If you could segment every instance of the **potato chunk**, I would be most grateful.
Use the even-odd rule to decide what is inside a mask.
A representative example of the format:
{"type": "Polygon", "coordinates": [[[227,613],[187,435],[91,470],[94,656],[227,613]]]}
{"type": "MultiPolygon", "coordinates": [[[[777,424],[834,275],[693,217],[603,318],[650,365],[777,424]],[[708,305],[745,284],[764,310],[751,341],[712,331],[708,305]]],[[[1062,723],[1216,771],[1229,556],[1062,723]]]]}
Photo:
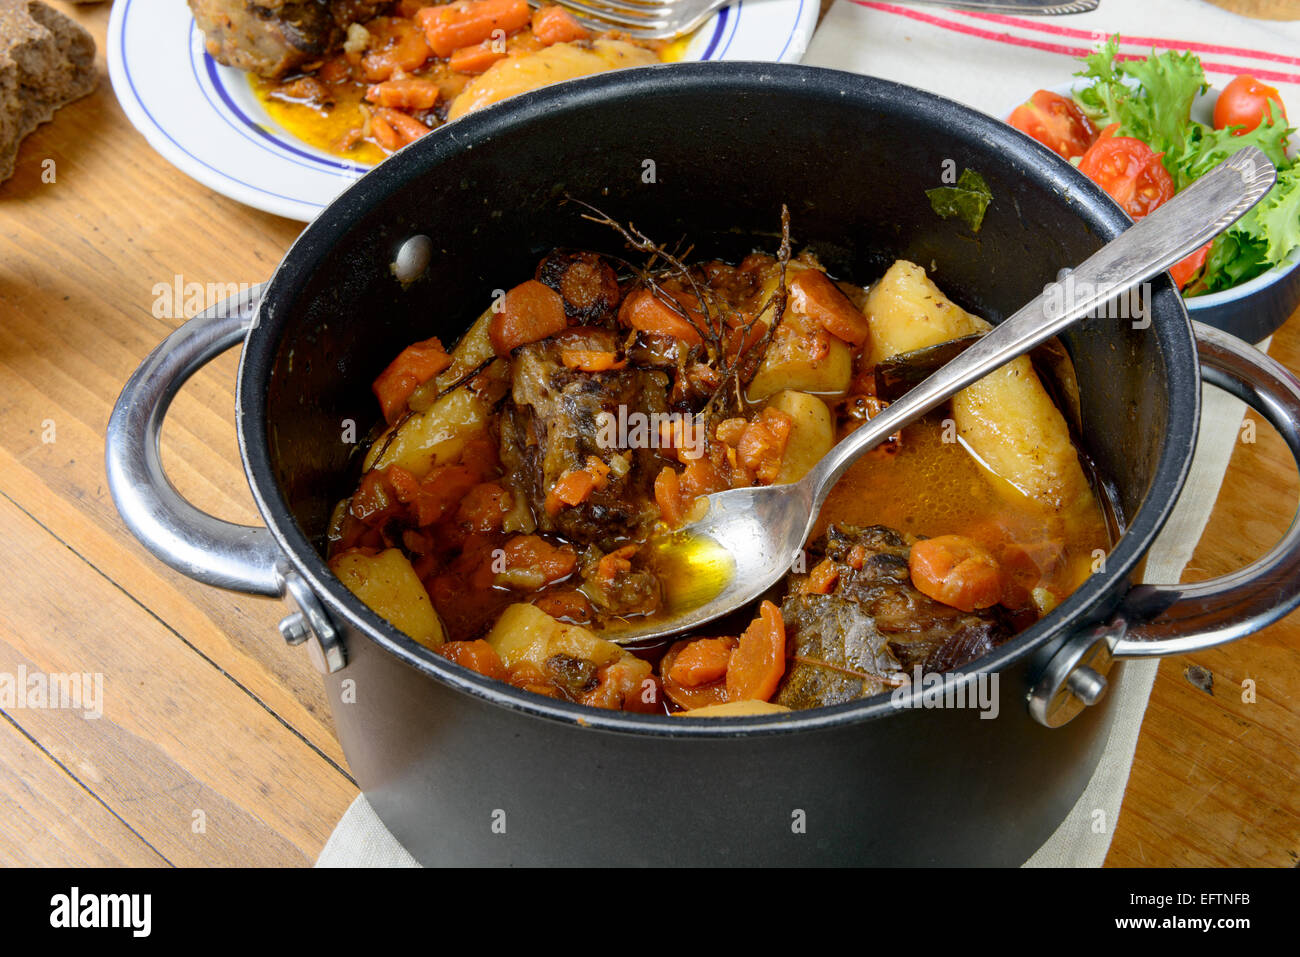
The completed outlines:
{"type": "MultiPolygon", "coordinates": [[[[1064,419],[1045,390],[1027,356],[1019,357],[953,397],[952,407],[958,433],[983,464],[1022,493],[1057,511],[1093,506],[1091,493],[1064,419]]],[[[965,311],[945,297],[919,266],[900,259],[871,289],[865,306],[871,329],[869,363],[993,328],[988,322],[965,311]]]]}
{"type": "Polygon", "coordinates": [[[597,636],[586,628],[557,621],[532,604],[518,603],[506,608],[486,638],[496,651],[508,669],[526,663],[542,670],[548,658],[560,655],[591,661],[598,667],[610,664],[627,654],[620,646],[597,636]]]}
{"type": "Polygon", "coordinates": [[[786,390],[777,394],[766,404],[789,415],[792,420],[792,427],[781,461],[781,468],[773,484],[786,484],[799,481],[830,451],[834,443],[834,428],[830,410],[822,399],[804,392],[786,390]]]}
{"type": "MultiPolygon", "coordinates": [[[[757,371],[747,386],[746,397],[750,402],[758,403],[783,390],[795,390],[816,395],[839,396],[847,393],[853,374],[853,348],[841,339],[824,333],[819,324],[799,312],[790,303],[757,371]]],[[[766,301],[776,286],[779,273],[772,268],[765,278],[760,300],[766,301]]],[[[787,273],[787,287],[799,271],[815,267],[796,261],[790,264],[787,273]]],[[[771,310],[760,316],[760,322],[766,326],[771,317],[771,310]]]]}
{"type": "Polygon", "coordinates": [[[434,650],[445,642],[445,634],[428,594],[407,558],[400,550],[393,548],[372,556],[357,550],[342,553],[331,560],[330,567],[347,588],[371,609],[422,645],[434,650]]]}
{"type": "Polygon", "coordinates": [[[534,52],[514,55],[499,61],[465,87],[453,102],[447,120],[453,120],[511,96],[561,81],[627,67],[642,66],[659,62],[658,57],[651,51],[624,41],[597,38],[589,47],[568,43],[557,43],[534,52]]]}
{"type": "Polygon", "coordinates": [[[487,402],[467,388],[461,388],[439,399],[426,412],[413,414],[396,428],[396,433],[389,443],[390,428],[377,440],[368,453],[364,465],[366,470],[397,464],[410,472],[418,479],[422,479],[436,466],[453,462],[459,457],[469,439],[487,436],[488,421],[491,410],[487,402]]]}

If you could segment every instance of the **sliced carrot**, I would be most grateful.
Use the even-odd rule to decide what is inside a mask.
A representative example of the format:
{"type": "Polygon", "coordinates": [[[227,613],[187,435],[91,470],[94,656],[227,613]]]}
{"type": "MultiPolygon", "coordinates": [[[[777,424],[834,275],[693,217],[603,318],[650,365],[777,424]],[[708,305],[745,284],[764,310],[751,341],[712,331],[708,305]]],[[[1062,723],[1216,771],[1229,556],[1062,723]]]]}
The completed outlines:
{"type": "Polygon", "coordinates": [[[378,108],[372,118],[372,130],[376,120],[385,122],[396,134],[399,140],[399,148],[408,144],[431,132],[430,128],[408,114],[389,108],[378,108]]]}
{"type": "Polygon", "coordinates": [[[405,412],[408,399],[417,387],[445,370],[452,361],[438,338],[434,337],[411,345],[404,349],[376,379],[372,387],[381,407],[386,421],[391,425],[405,412]]]}
{"type": "Polygon", "coordinates": [[[673,297],[692,321],[688,321],[671,306],[658,298],[653,291],[647,288],[641,288],[631,293],[624,301],[620,309],[619,319],[622,324],[643,332],[669,336],[697,346],[703,342],[699,329],[705,328],[706,320],[695,297],[687,293],[674,293],[673,297]]]}
{"type": "Polygon", "coordinates": [[[672,664],[669,674],[675,682],[688,687],[697,687],[725,677],[736,643],[734,639],[718,638],[704,638],[692,641],[679,651],[672,664]]]}
{"type": "Polygon", "coordinates": [[[700,458],[688,461],[680,477],[681,494],[686,502],[693,502],[697,497],[725,490],[728,486],[726,481],[718,470],[708,459],[700,458]]]}
{"type": "Polygon", "coordinates": [[[740,637],[739,643],[732,655],[726,673],[727,701],[769,700],[778,688],[786,667],[785,628],[780,610],[771,602],[765,600],[760,607],[759,615],[740,637]]]}
{"type": "Polygon", "coordinates": [[[794,421],[788,414],[770,406],[764,409],[760,416],[745,429],[736,448],[739,462],[745,468],[754,472],[760,480],[769,483],[775,480],[780,471],[781,463],[794,421]]]}
{"type": "Polygon", "coordinates": [[[459,48],[452,53],[448,62],[449,69],[455,72],[468,75],[477,75],[483,73],[495,63],[507,56],[504,45],[492,40],[488,40],[481,43],[459,48]]]}
{"type": "Polygon", "coordinates": [[[839,571],[834,562],[829,559],[825,559],[812,569],[800,588],[801,593],[806,595],[815,594],[828,595],[834,590],[839,578],[839,571]]]}
{"type": "Polygon", "coordinates": [[[867,556],[866,548],[859,544],[851,546],[845,561],[847,565],[855,570],[860,570],[864,567],[867,556]]]}
{"type": "Polygon", "coordinates": [[[526,568],[537,573],[547,583],[558,581],[571,575],[577,565],[577,553],[571,546],[556,546],[537,535],[521,535],[513,538],[505,544],[503,551],[507,568],[526,568]]]}
{"type": "Polygon", "coordinates": [[[362,58],[361,65],[364,78],[371,83],[390,79],[395,72],[400,71],[407,73],[417,70],[430,58],[431,51],[423,33],[412,20],[401,18],[378,18],[366,26],[371,34],[371,51],[362,58]]]}
{"type": "MultiPolygon", "coordinates": [[[[724,670],[723,674],[714,680],[692,686],[676,681],[673,677],[676,667],[676,659],[683,651],[695,642],[684,640],[673,644],[661,660],[660,669],[664,692],[672,702],[684,709],[691,710],[712,705],[721,704],[727,702],[727,689],[724,670]]],[[[734,649],[738,642],[733,636],[709,640],[718,642],[730,649],[734,649]]]]}
{"type": "Polygon", "coordinates": [[[595,611],[590,602],[583,593],[574,589],[556,589],[543,594],[532,603],[552,618],[578,624],[591,622],[595,616],[595,611]]]}
{"type": "Polygon", "coordinates": [[[395,151],[401,148],[406,142],[402,136],[383,116],[375,115],[371,117],[370,130],[375,139],[384,149],[395,151]]]}
{"type": "Polygon", "coordinates": [[[528,25],[531,20],[531,9],[526,0],[458,0],[458,2],[422,8],[416,13],[415,20],[423,30],[427,44],[438,57],[449,57],[456,49],[477,44],[490,39],[494,31],[500,30],[507,35],[528,25]]]}
{"type": "Polygon", "coordinates": [[[370,86],[366,92],[365,99],[382,107],[410,110],[431,110],[437,103],[441,94],[439,86],[432,81],[412,78],[397,80],[389,80],[370,86]]]}
{"type": "Polygon", "coordinates": [[[519,346],[551,337],[568,328],[562,298],[553,289],[535,280],[528,280],[506,292],[499,312],[493,314],[489,327],[489,335],[497,355],[507,355],[519,346]]]}
{"type": "Polygon", "coordinates": [[[434,651],[455,663],[494,680],[505,681],[508,677],[507,671],[499,655],[493,647],[485,640],[457,641],[446,642],[434,651]]]}
{"type": "Polygon", "coordinates": [[[808,316],[817,322],[829,333],[853,345],[861,345],[866,342],[870,330],[865,317],[825,273],[816,269],[806,269],[798,271],[791,281],[791,304],[795,311],[808,316]]]}
{"type": "Polygon", "coordinates": [[[457,521],[464,526],[480,532],[493,531],[501,529],[505,515],[509,512],[512,500],[511,493],[497,482],[487,482],[476,485],[468,491],[464,499],[460,502],[456,515],[457,521]]]}
{"type": "Polygon", "coordinates": [[[949,535],[918,541],[910,549],[909,567],[913,584],[920,592],[937,601],[966,612],[990,607],[998,603],[1004,591],[1004,573],[991,552],[967,536],[949,535]]]}
{"type": "Polygon", "coordinates": [[[685,506],[681,492],[679,474],[672,468],[666,465],[656,477],[654,484],[654,495],[663,520],[669,527],[675,528],[681,525],[685,515],[685,506]]]}
{"type": "Polygon", "coordinates": [[[614,352],[580,349],[561,349],[561,362],[568,368],[586,372],[595,372],[614,371],[624,369],[627,365],[627,359],[619,360],[614,352]]]}
{"type": "Polygon", "coordinates": [[[571,507],[579,505],[589,497],[594,489],[596,483],[591,473],[584,469],[564,472],[548,493],[545,499],[544,506],[547,513],[552,516],[557,515],[566,506],[571,507]]]}
{"type": "Polygon", "coordinates": [[[532,32],[539,41],[546,45],[590,38],[591,33],[579,23],[572,13],[557,5],[538,8],[532,18],[532,32]]]}
{"type": "Polygon", "coordinates": [[[603,556],[597,563],[596,578],[605,582],[613,581],[619,575],[631,570],[631,559],[640,547],[636,545],[627,545],[619,548],[603,556]]]}

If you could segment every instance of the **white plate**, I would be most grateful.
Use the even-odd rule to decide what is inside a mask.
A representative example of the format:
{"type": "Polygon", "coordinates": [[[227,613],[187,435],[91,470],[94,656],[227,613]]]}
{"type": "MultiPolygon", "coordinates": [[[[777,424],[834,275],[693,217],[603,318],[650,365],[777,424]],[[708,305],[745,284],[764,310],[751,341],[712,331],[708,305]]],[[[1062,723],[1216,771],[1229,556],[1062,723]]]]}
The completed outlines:
{"type": "MultiPolygon", "coordinates": [[[[308,221],[369,168],[309,146],[281,128],[259,103],[244,72],[216,64],[204,51],[203,38],[186,5],[178,0],[118,0],[112,10],[107,37],[107,58],[112,86],[130,121],[165,159],[204,185],[239,202],[286,217],[308,221]]],[[[683,60],[751,60],[796,62],[802,58],[816,25],[819,8],[817,0],[741,0],[718,14],[693,37],[683,60]]]]}

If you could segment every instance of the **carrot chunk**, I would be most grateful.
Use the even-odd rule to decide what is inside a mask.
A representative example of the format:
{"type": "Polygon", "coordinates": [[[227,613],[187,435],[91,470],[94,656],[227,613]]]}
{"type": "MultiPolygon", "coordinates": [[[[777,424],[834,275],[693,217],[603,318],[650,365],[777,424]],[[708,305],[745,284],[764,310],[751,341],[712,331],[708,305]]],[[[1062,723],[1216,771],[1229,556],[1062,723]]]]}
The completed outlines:
{"type": "Polygon", "coordinates": [[[672,680],[687,687],[695,687],[715,681],[725,676],[736,644],[734,640],[722,638],[705,638],[692,641],[680,650],[673,662],[670,672],[672,680]]]}
{"type": "Polygon", "coordinates": [[[780,610],[771,602],[765,600],[760,607],[759,615],[740,637],[739,644],[731,656],[726,673],[727,701],[768,700],[774,694],[785,671],[786,662],[784,622],[780,610]]]}
{"type": "Polygon", "coordinates": [[[453,52],[449,58],[448,65],[453,72],[469,75],[477,75],[487,71],[493,64],[507,56],[502,44],[492,40],[487,40],[481,43],[460,48],[453,52]]]}
{"type": "Polygon", "coordinates": [[[909,567],[913,584],[921,592],[934,600],[966,612],[990,607],[998,603],[1004,591],[1004,576],[1000,565],[987,549],[966,536],[949,535],[917,541],[910,550],[909,567]]]}
{"type": "Polygon", "coordinates": [[[853,345],[860,346],[866,342],[869,332],[869,328],[865,317],[825,273],[815,269],[807,269],[798,271],[791,282],[791,304],[795,311],[805,314],[821,325],[827,332],[853,345]]]}
{"type": "Polygon", "coordinates": [[[654,484],[654,496],[664,522],[670,527],[675,528],[681,525],[685,515],[685,504],[681,493],[680,478],[677,472],[666,465],[656,477],[654,484]]]}
{"type": "Polygon", "coordinates": [[[705,329],[707,321],[695,298],[687,293],[676,293],[672,296],[690,318],[689,322],[670,305],[662,301],[649,288],[643,288],[630,293],[620,308],[619,319],[622,324],[643,332],[670,336],[694,345],[701,344],[703,340],[698,329],[705,329]]]}
{"type": "Polygon", "coordinates": [[[518,346],[552,337],[568,327],[561,296],[549,287],[535,280],[529,280],[506,292],[500,311],[493,314],[489,327],[489,335],[497,355],[507,355],[518,346]]]}
{"type": "Polygon", "coordinates": [[[627,359],[618,360],[615,352],[581,349],[561,349],[561,362],[568,368],[586,372],[600,372],[621,370],[627,366],[627,359]]]}
{"type": "Polygon", "coordinates": [[[557,5],[543,6],[536,10],[532,18],[532,30],[535,37],[542,43],[546,45],[577,40],[586,39],[592,34],[579,23],[572,13],[557,5]]]}
{"type": "Polygon", "coordinates": [[[383,107],[408,110],[423,110],[432,109],[438,102],[441,92],[437,84],[428,80],[408,78],[399,80],[389,80],[370,86],[365,96],[366,100],[383,107]]]}
{"type": "Polygon", "coordinates": [[[508,674],[503,662],[494,648],[486,641],[481,639],[472,641],[455,641],[447,642],[435,649],[436,653],[464,667],[495,680],[506,681],[508,674]]]}
{"type": "Polygon", "coordinates": [[[434,337],[406,347],[375,380],[372,387],[381,407],[386,421],[391,425],[404,413],[408,399],[417,387],[445,370],[452,361],[438,338],[434,337]]]}
{"type": "Polygon", "coordinates": [[[424,32],[427,44],[438,57],[448,57],[456,50],[481,43],[490,39],[494,31],[501,30],[505,36],[521,29],[531,22],[531,9],[526,0],[458,0],[458,2],[422,8],[416,13],[415,19],[424,32]]]}

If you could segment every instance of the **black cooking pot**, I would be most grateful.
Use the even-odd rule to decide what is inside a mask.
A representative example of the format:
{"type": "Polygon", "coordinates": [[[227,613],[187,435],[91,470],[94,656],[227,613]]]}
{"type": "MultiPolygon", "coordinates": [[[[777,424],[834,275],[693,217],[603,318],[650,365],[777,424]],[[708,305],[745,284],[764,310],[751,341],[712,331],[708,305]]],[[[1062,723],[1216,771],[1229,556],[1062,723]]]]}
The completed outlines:
{"type": "Polygon", "coordinates": [[[1300,383],[1267,357],[1219,332],[1193,329],[1168,278],[1155,282],[1150,327],[1114,319],[1091,319],[1064,338],[1078,373],[1087,450],[1113,482],[1129,528],[1098,573],[1052,614],[964,672],[967,682],[996,676],[996,719],[977,709],[904,708],[888,698],[787,715],[708,720],[602,712],[551,700],[484,679],[425,650],[369,610],[329,573],[321,549],[331,506],[350,491],[358,448],[341,440],[350,419],[360,435],[378,418],[369,384],[401,345],[433,334],[452,342],[502,287],[530,274],[541,253],[557,245],[618,251],[618,240],[560,200],[577,196],[667,242],[686,236],[701,256],[735,257],[774,246],[782,203],[789,204],[797,246],[811,245],[833,274],[867,283],[899,256],[924,264],[955,301],[996,321],[1037,295],[1062,267],[1076,264],[1129,223],[1118,207],[1066,162],[1000,122],[938,97],[871,77],[791,66],[731,63],[655,67],[594,77],[528,94],[434,132],[364,176],[305,230],[264,288],[186,323],[154,352],[126,386],[109,426],[106,461],[113,495],[130,529],[164,561],[207,584],[290,599],[298,609],[281,623],[286,640],[306,643],[324,672],[346,758],[369,800],[400,841],[423,863],[624,864],[892,863],[1020,864],[1055,830],[1091,778],[1112,719],[1103,690],[1123,677],[1113,658],[1193,650],[1248,634],[1297,605],[1298,531],[1246,571],[1202,587],[1131,588],[1131,578],[1176,502],[1195,446],[1202,376],[1256,405],[1300,455],[1300,383]],[[161,473],[156,438],[171,397],[192,372],[224,348],[244,344],[237,398],[238,435],[248,478],[267,528],[240,528],[202,514],[180,498],[161,473]],[[985,177],[994,198],[979,233],[935,215],[925,195],[946,170],[972,168],[985,177]]]}

